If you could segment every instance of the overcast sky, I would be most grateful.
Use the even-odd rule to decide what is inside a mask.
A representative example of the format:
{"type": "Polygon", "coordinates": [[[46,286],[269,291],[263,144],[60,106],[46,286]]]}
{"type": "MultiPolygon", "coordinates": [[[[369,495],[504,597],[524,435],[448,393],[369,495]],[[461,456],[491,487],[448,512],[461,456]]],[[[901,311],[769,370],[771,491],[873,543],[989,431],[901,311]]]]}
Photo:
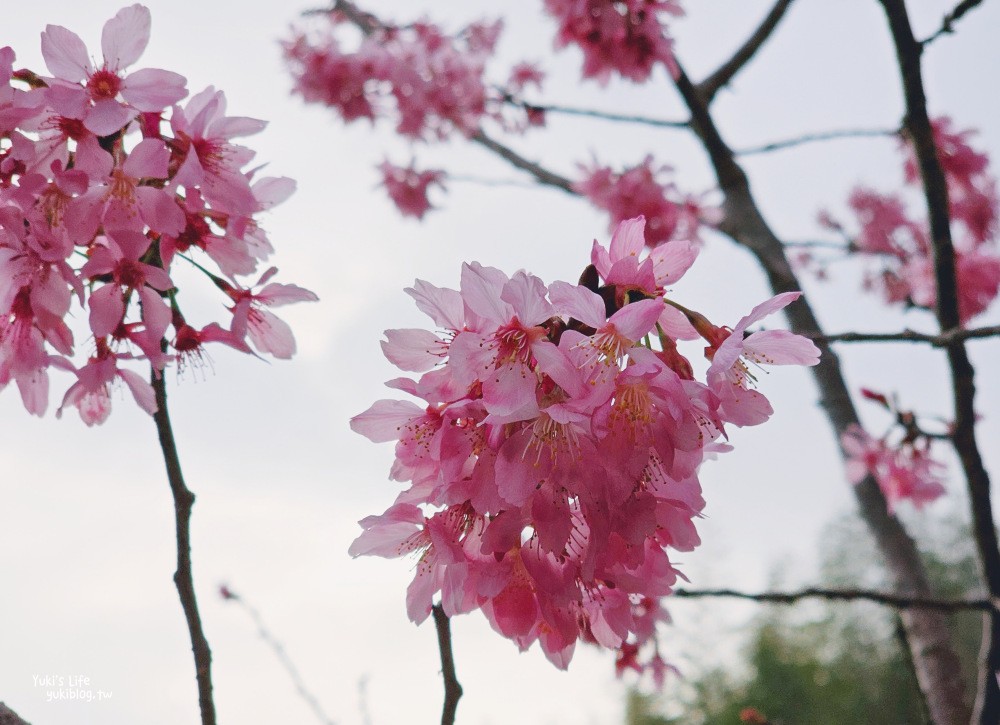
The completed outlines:
{"type": "MultiPolygon", "coordinates": [[[[220,723],[313,722],[312,715],[243,612],[216,597],[217,584],[227,582],[257,607],[336,723],[363,723],[362,689],[374,725],[437,722],[442,692],[433,625],[415,627],[405,619],[404,597],[412,561],[351,560],[346,552],[362,516],[383,511],[399,489],[386,479],[393,451],[350,433],[347,420],[379,397],[392,397],[381,382],[397,375],[378,350],[382,329],[428,324],[401,290],[416,278],[457,287],[461,261],[476,260],[511,272],[523,267],[548,281],[576,278],[588,258],[592,238],[607,239],[606,219],[584,203],[555,190],[454,182],[423,224],[401,220],[377,185],[374,166],[387,156],[487,179],[518,180],[519,174],[475,147],[411,148],[382,127],[344,126],[331,112],[293,99],[277,43],[305,4],[152,0],[153,40],[137,67],[162,67],[185,75],[193,93],[210,84],[227,91],[230,113],[269,120],[266,131],[248,140],[272,174],[294,177],[300,190],[265,219],[283,279],[317,291],[321,302],[282,308],[300,343],[293,361],[266,363],[219,349],[206,375],[168,376],[172,416],[188,484],[198,496],[193,518],[194,571],[212,649],[220,723]]],[[[186,629],[174,588],[173,510],[151,419],[122,397],[105,426],[88,430],[76,416],[29,418],[13,389],[0,396],[0,493],[0,699],[38,725],[172,725],[197,722],[197,701],[186,629]],[[45,675],[88,677],[91,689],[113,693],[103,702],[46,702],[45,675]]],[[[693,586],[764,587],[780,562],[792,581],[807,580],[824,524],[854,506],[811,380],[803,370],[777,369],[762,384],[777,411],[769,425],[732,434],[737,450],[702,469],[708,515],[699,528],[705,545],[680,561],[693,586]]],[[[721,129],[735,148],[829,128],[897,126],[903,110],[884,19],[875,0],[798,0],[767,49],[716,103],[721,129]]],[[[557,672],[536,649],[521,655],[474,613],[454,622],[456,663],[466,691],[458,713],[463,724],[613,723],[621,715],[624,687],[613,678],[611,655],[580,647],[568,673],[557,672]]],[[[578,84],[580,56],[574,49],[552,55],[553,23],[539,14],[540,1],[380,0],[370,8],[405,21],[422,9],[454,27],[510,7],[495,73],[521,57],[540,61],[549,74],[544,100],[678,119],[684,113],[662,70],[649,86],[578,84]]],[[[823,206],[842,213],[849,188],[859,180],[887,191],[900,185],[900,160],[891,139],[836,141],[746,160],[755,192],[779,235],[791,240],[816,238],[815,214],[823,206]]],[[[987,2],[925,53],[931,111],[952,114],[958,127],[979,127],[978,147],[1000,150],[1000,114],[995,94],[1000,8],[987,2]]],[[[592,157],[614,164],[637,163],[647,152],[674,166],[682,189],[711,192],[713,180],[701,150],[683,133],[551,116],[549,128],[510,143],[566,175],[592,157]]],[[[851,385],[894,391],[923,413],[950,414],[942,354],[910,346],[840,348],[851,385]]],[[[748,254],[723,239],[712,238],[697,264],[675,289],[678,300],[730,325],[771,293],[748,254]]],[[[673,26],[679,54],[692,76],[700,77],[737,46],[770,5],[760,0],[700,0],[673,26]]],[[[38,35],[47,23],[65,25],[98,51],[101,25],[121,7],[111,0],[37,0],[5,14],[0,43],[14,46],[19,65],[41,70],[38,35]]],[[[928,314],[884,312],[875,298],[860,295],[858,269],[842,265],[828,285],[807,282],[821,318],[830,330],[934,329],[928,314]]],[[[677,621],[664,642],[667,656],[710,648],[729,657],[744,608],[679,602],[670,606],[677,621]]],[[[1000,385],[994,373],[1000,342],[970,343],[979,375],[980,439],[994,473],[998,468],[1000,385]]],[[[911,1],[919,36],[927,34],[952,4],[951,0],[911,1]]],[[[962,501],[955,477],[949,500],[934,505],[924,516],[944,516],[962,501]]],[[[202,298],[206,316],[216,299],[193,278],[183,293],[202,298]]],[[[54,373],[52,410],[71,381],[54,373]]],[[[876,431],[887,425],[875,410],[862,409],[876,431]]],[[[996,306],[976,323],[1000,322],[996,306]]]]}

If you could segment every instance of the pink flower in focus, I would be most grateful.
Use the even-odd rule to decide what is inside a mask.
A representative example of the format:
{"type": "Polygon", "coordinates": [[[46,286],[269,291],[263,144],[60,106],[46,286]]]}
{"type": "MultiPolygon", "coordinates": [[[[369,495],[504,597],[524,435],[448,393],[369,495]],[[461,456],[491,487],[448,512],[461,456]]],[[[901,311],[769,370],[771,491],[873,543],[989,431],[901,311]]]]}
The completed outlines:
{"type": "Polygon", "coordinates": [[[121,10],[105,24],[102,33],[103,64],[97,69],[92,64],[83,41],[74,33],[61,26],[49,25],[42,34],[42,53],[47,67],[55,76],[46,94],[48,101],[60,115],[73,119],[80,119],[88,130],[99,136],[110,135],[121,129],[139,113],[160,111],[186,96],[185,79],[178,74],[163,70],[145,69],[125,75],[123,69],[136,62],[149,42],[151,21],[149,9],[137,4],[121,10]]]}
{"type": "Polygon", "coordinates": [[[251,342],[259,351],[268,353],[279,359],[290,359],[296,351],[295,337],[287,324],[264,307],[280,306],[296,302],[319,300],[315,293],[292,284],[269,283],[277,272],[277,268],[272,267],[261,275],[254,287],[262,287],[256,294],[249,289],[235,287],[221,280],[216,281],[236,304],[232,307],[233,318],[231,330],[239,341],[249,335],[251,342]]]}
{"type": "Polygon", "coordinates": [[[417,171],[412,163],[407,167],[398,167],[385,160],[379,167],[383,177],[382,184],[402,215],[422,219],[426,212],[433,208],[428,198],[428,189],[432,184],[444,189],[445,172],[438,170],[417,171]]]}

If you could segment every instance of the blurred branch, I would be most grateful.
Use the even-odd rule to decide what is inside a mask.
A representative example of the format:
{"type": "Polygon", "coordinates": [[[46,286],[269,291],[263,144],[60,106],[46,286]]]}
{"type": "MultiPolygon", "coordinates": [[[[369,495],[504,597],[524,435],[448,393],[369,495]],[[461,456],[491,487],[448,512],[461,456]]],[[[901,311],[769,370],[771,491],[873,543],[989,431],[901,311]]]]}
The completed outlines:
{"type": "Polygon", "coordinates": [[[531,174],[540,184],[553,186],[571,194],[577,194],[573,186],[573,182],[567,178],[548,170],[536,163],[528,160],[508,147],[487,136],[483,131],[478,131],[470,140],[486,148],[507,161],[515,167],[531,174]]]}
{"type": "MultiPolygon", "coordinates": [[[[947,182],[940,161],[928,112],[921,67],[922,44],[915,39],[904,0],[881,0],[896,51],[906,110],[903,124],[914,149],[928,210],[936,289],[936,317],[942,332],[960,327],[955,252],[951,236],[947,182]]],[[[992,512],[990,482],[976,438],[975,389],[974,370],[962,339],[955,339],[945,348],[951,375],[954,412],[953,445],[961,462],[968,488],[974,535],[983,577],[991,597],[1000,597],[1000,545],[992,512]]],[[[979,684],[974,717],[983,722],[1000,723],[1000,683],[996,680],[1000,667],[1000,612],[993,612],[986,638],[990,643],[980,664],[979,684]]],[[[974,4],[962,3],[952,14],[967,12],[974,4]]]]}
{"type": "Polygon", "coordinates": [[[944,34],[950,34],[954,32],[954,24],[968,12],[981,4],[982,0],[963,0],[954,7],[952,11],[945,15],[940,28],[931,35],[919,42],[921,47],[925,47],[944,34]]]}
{"type": "Polygon", "coordinates": [[[15,712],[9,708],[2,702],[0,702],[0,725],[31,725],[25,721],[15,712]]]}
{"type": "Polygon", "coordinates": [[[202,725],[216,725],[216,716],[212,690],[211,669],[211,651],[203,630],[193,583],[190,537],[190,518],[195,496],[185,485],[167,408],[166,388],[164,375],[153,369],[151,377],[157,408],[153,415],[166,468],[167,475],[174,501],[177,556],[177,563],[174,580],[186,619],[195,663],[202,725]]]}
{"type": "Polygon", "coordinates": [[[750,61],[771,35],[784,15],[793,0],[778,0],[771,10],[747,41],[725,62],[715,71],[700,83],[695,86],[696,90],[702,101],[706,106],[710,105],[719,89],[728,84],[737,73],[750,61]]]}
{"type": "Polygon", "coordinates": [[[253,621],[259,636],[272,650],[292,680],[298,693],[314,713],[319,721],[325,725],[335,725],[334,721],[326,714],[316,698],[307,688],[297,668],[286,652],[280,641],[268,630],[256,608],[224,584],[220,589],[221,595],[224,600],[236,602],[246,611],[253,621]]]}
{"type": "Polygon", "coordinates": [[[686,589],[675,590],[670,596],[685,598],[735,598],[765,603],[784,604],[790,605],[809,598],[817,598],[829,601],[867,601],[899,609],[930,609],[945,612],[953,612],[970,610],[987,611],[995,611],[996,607],[989,599],[945,599],[903,596],[890,593],[860,589],[829,589],[808,587],[794,592],[772,592],[750,593],[729,589],[690,590],[686,589]]]}
{"type": "Polygon", "coordinates": [[[442,725],[454,725],[458,702],[464,692],[457,678],[454,662],[449,619],[440,605],[435,605],[431,608],[436,630],[441,659],[445,695],[441,721],[442,725]]]}
{"type": "Polygon", "coordinates": [[[866,333],[848,332],[821,336],[824,341],[829,342],[914,342],[927,343],[935,347],[947,347],[958,341],[1000,336],[1000,325],[969,329],[963,328],[956,328],[937,334],[922,333],[908,329],[893,333],[866,333]]]}
{"type": "Polygon", "coordinates": [[[767,153],[806,144],[831,140],[851,138],[882,137],[893,137],[899,135],[899,129],[869,128],[867,129],[848,129],[806,134],[783,140],[779,140],[762,145],[733,150],[734,155],[747,156],[767,153]]]}
{"type": "Polygon", "coordinates": [[[604,120],[667,128],[683,129],[688,127],[688,121],[664,119],[638,115],[622,114],[592,109],[550,104],[533,103],[518,99],[509,94],[505,94],[503,100],[512,105],[530,111],[536,111],[594,118],[604,120]]]}

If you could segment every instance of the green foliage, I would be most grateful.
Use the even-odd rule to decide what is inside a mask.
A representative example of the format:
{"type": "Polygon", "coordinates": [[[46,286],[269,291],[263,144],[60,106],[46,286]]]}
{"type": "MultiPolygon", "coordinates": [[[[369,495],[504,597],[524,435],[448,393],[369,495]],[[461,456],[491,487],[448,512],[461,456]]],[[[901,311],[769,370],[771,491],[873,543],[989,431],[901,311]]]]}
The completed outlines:
{"type": "MultiPolygon", "coordinates": [[[[688,678],[671,704],[671,711],[684,713],[677,717],[657,715],[657,699],[632,692],[628,697],[626,725],[740,725],[740,713],[749,706],[764,714],[772,725],[841,725],[845,723],[876,723],[880,725],[908,725],[927,722],[895,612],[868,603],[832,604],[767,607],[752,620],[742,663],[734,667],[714,667],[695,674],[687,667],[688,678]],[[801,609],[809,609],[811,616],[802,616],[801,609]]],[[[881,566],[869,557],[874,548],[857,524],[839,523],[824,539],[822,577],[826,587],[883,586],[881,566]]],[[[969,537],[952,524],[944,534],[933,534],[934,550],[923,552],[935,593],[942,597],[969,596],[979,585],[974,555],[966,543],[969,537]]],[[[981,626],[980,615],[972,611],[951,616],[956,648],[960,654],[971,698],[981,626]]]]}

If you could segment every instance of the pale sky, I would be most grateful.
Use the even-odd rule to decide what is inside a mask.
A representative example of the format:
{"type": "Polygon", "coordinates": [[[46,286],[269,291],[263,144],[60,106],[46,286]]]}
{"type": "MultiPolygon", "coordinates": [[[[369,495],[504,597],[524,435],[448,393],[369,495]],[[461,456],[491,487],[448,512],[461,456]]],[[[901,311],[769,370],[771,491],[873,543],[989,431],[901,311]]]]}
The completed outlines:
{"type": "MultiPolygon", "coordinates": [[[[359,519],[388,507],[399,487],[386,479],[393,453],[350,432],[347,420],[381,397],[394,397],[381,383],[398,374],[380,355],[381,330],[428,324],[402,290],[417,278],[456,287],[462,260],[533,272],[547,281],[576,278],[588,258],[592,238],[607,239],[606,219],[585,203],[554,190],[453,183],[423,224],[400,219],[380,189],[374,166],[387,157],[489,179],[522,179],[478,147],[411,148],[382,127],[344,126],[331,112],[293,98],[276,43],[306,4],[151,0],[153,40],[137,67],[160,67],[184,74],[193,93],[210,84],[227,91],[230,113],[267,119],[268,129],[247,140],[271,174],[294,177],[300,190],[265,218],[283,280],[313,289],[322,301],[282,308],[300,343],[295,360],[265,363],[218,348],[206,376],[169,377],[171,413],[187,481],[198,497],[193,518],[194,568],[206,632],[213,648],[219,723],[316,722],[242,610],[217,598],[217,585],[225,581],[257,607],[333,720],[344,725],[364,723],[358,685],[363,682],[372,725],[438,722],[442,690],[433,624],[415,627],[406,619],[404,597],[413,562],[349,558],[359,519]]],[[[122,397],[105,426],[88,430],[72,412],[59,421],[52,414],[70,379],[54,373],[49,414],[41,420],[27,416],[14,389],[0,395],[2,481],[0,485],[0,699],[38,725],[172,725],[199,721],[187,632],[171,579],[174,568],[173,508],[151,419],[122,397]],[[90,689],[113,693],[102,702],[46,702],[45,676],[89,678],[90,689]]],[[[787,565],[791,583],[808,580],[824,524],[854,505],[811,379],[803,370],[777,369],[761,383],[777,412],[767,425],[732,433],[736,450],[702,469],[708,517],[699,526],[704,546],[679,560],[693,587],[764,588],[777,564],[787,565]]],[[[895,127],[902,114],[899,85],[881,9],[875,0],[798,0],[768,47],[719,99],[715,109],[723,133],[736,148],[814,131],[853,127],[895,127]]],[[[469,725],[611,723],[621,718],[625,686],[614,679],[611,654],[580,646],[568,673],[556,671],[536,648],[521,655],[475,612],[454,621],[455,657],[465,692],[458,721],[469,725]]],[[[539,60],[551,76],[540,100],[676,118],[684,112],[661,69],[649,86],[579,84],[579,52],[551,53],[554,24],[539,14],[540,0],[499,3],[482,0],[380,0],[365,7],[405,21],[423,10],[451,26],[508,9],[496,78],[517,59],[539,60]]],[[[863,139],[832,142],[746,160],[754,189],[778,234],[792,240],[816,238],[815,213],[824,206],[844,215],[844,199],[857,181],[890,191],[902,180],[893,140],[863,139]]],[[[977,147],[1000,151],[1000,111],[994,90],[1000,60],[998,4],[986,3],[924,54],[932,114],[949,113],[960,128],[978,127],[977,147]]],[[[551,116],[549,128],[509,143],[565,175],[593,156],[611,164],[637,163],[647,152],[676,167],[678,183],[688,191],[711,191],[712,178],[702,151],[683,133],[551,116]]],[[[900,345],[839,348],[850,384],[892,391],[921,412],[948,416],[950,407],[942,353],[900,345]]],[[[749,254],[714,236],[675,296],[719,323],[732,324],[770,293],[749,254]]],[[[673,24],[679,56],[698,79],[735,48],[771,4],[758,0],[687,0],[689,16],[673,24]]],[[[115,0],[38,0],[5,14],[0,44],[14,46],[20,66],[43,70],[37,37],[47,23],[65,25],[98,50],[101,25],[121,7],[115,0]]],[[[929,314],[884,311],[877,299],[860,294],[858,269],[843,264],[828,284],[806,283],[828,330],[935,329],[929,314]]],[[[721,660],[732,655],[747,607],[677,601],[664,653],[716,652],[721,660]]],[[[995,476],[1000,469],[1000,383],[994,371],[1000,341],[970,343],[979,378],[980,441],[995,476]]],[[[926,35],[953,3],[949,0],[911,1],[918,35],[926,35]]],[[[943,516],[961,503],[960,481],[953,475],[949,497],[915,518],[943,516]]],[[[203,299],[206,316],[216,299],[192,278],[183,292],[203,299]]],[[[887,424],[874,408],[861,407],[876,431],[887,424]]],[[[975,324],[1000,323],[996,305],[975,324]]]]}

